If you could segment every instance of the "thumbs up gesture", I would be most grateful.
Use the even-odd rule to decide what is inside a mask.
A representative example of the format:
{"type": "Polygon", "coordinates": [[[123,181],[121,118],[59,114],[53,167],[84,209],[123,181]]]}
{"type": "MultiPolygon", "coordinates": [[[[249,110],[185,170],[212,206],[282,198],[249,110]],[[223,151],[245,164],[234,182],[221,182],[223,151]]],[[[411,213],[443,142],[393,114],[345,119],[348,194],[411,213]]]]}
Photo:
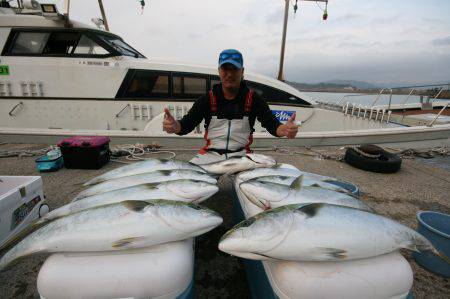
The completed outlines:
{"type": "Polygon", "coordinates": [[[164,108],[164,115],[163,126],[163,130],[170,134],[175,133],[179,133],[181,129],[181,125],[180,124],[171,114],[169,110],[170,109],[164,108]]]}
{"type": "Polygon", "coordinates": [[[280,125],[277,129],[277,135],[280,137],[286,136],[286,137],[291,139],[295,137],[298,131],[298,126],[295,122],[295,120],[296,114],[294,113],[288,120],[285,125],[280,125]]]}

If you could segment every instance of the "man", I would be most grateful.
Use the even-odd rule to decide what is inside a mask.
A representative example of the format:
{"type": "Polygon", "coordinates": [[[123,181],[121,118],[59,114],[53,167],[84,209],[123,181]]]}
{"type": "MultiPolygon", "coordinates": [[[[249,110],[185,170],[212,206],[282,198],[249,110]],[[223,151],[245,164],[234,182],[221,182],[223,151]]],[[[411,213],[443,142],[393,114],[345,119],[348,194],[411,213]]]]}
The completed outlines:
{"type": "Polygon", "coordinates": [[[241,156],[250,151],[250,146],[253,140],[252,136],[255,119],[261,122],[262,126],[273,136],[280,137],[295,138],[299,128],[295,123],[295,114],[290,117],[286,124],[281,124],[273,114],[265,101],[256,93],[249,89],[243,79],[244,71],[242,54],[238,51],[233,49],[221,51],[219,58],[219,74],[221,83],[215,85],[209,93],[199,98],[185,116],[179,121],[175,120],[166,107],[163,128],[168,133],[174,133],[180,135],[188,134],[205,119],[205,136],[206,144],[191,162],[197,164],[204,164],[220,161],[232,156],[241,156]]]}

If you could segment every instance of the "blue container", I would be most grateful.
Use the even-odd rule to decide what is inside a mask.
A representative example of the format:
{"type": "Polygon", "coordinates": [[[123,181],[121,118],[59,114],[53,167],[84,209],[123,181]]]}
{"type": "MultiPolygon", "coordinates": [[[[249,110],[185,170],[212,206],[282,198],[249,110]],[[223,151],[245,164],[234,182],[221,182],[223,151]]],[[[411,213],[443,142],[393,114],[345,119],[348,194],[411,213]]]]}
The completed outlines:
{"type": "Polygon", "coordinates": [[[194,299],[194,278],[193,276],[192,280],[187,288],[183,293],[176,297],[176,299],[194,299]]]}
{"type": "Polygon", "coordinates": [[[361,195],[360,194],[359,188],[355,185],[349,182],[341,181],[330,181],[326,180],[327,183],[335,185],[344,189],[353,194],[357,196],[361,195]]]}
{"type": "Polygon", "coordinates": [[[42,156],[35,160],[37,169],[40,172],[50,172],[55,171],[63,167],[63,165],[64,165],[62,156],[60,156],[56,158],[50,158],[49,156],[45,155],[46,156],[42,156]]]}
{"type": "MultiPolygon", "coordinates": [[[[419,223],[417,231],[429,240],[434,246],[438,250],[448,257],[450,257],[450,215],[429,211],[420,211],[417,215],[419,223]]],[[[439,257],[432,253],[428,252],[418,253],[414,252],[413,256],[418,264],[430,271],[445,277],[450,277],[450,265],[439,257]]]]}

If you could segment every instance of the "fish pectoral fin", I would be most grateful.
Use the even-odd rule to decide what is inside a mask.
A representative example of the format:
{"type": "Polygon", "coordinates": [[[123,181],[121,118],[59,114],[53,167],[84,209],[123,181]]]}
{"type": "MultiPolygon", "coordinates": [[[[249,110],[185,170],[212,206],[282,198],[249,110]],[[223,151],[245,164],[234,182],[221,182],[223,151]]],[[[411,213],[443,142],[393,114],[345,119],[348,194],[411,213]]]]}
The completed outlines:
{"type": "Polygon", "coordinates": [[[320,247],[316,247],[314,251],[317,252],[317,257],[322,258],[326,260],[342,260],[347,258],[347,252],[344,250],[336,248],[320,247]]]}
{"type": "Polygon", "coordinates": [[[303,178],[303,174],[302,174],[296,178],[291,184],[289,188],[293,190],[295,190],[300,191],[302,188],[303,178]]]}
{"type": "Polygon", "coordinates": [[[278,259],[261,253],[249,252],[251,254],[255,256],[256,258],[257,256],[259,260],[269,260],[269,259],[281,261],[281,259],[278,259]]]}
{"type": "Polygon", "coordinates": [[[142,240],[144,237],[131,237],[127,238],[124,238],[116,241],[111,244],[112,248],[117,249],[127,249],[136,248],[137,246],[138,241],[142,240]]]}
{"type": "Polygon", "coordinates": [[[149,205],[154,205],[150,202],[137,200],[129,200],[127,201],[123,201],[122,204],[127,208],[130,210],[137,212],[141,212],[149,205]]]}
{"type": "Polygon", "coordinates": [[[233,256],[234,256],[246,259],[257,260],[267,260],[272,259],[272,258],[262,254],[253,252],[245,252],[225,251],[228,253],[233,256]]]}
{"type": "Polygon", "coordinates": [[[226,161],[228,162],[224,162],[222,165],[222,166],[227,167],[233,167],[239,164],[240,163],[238,163],[234,161],[226,161]]]}

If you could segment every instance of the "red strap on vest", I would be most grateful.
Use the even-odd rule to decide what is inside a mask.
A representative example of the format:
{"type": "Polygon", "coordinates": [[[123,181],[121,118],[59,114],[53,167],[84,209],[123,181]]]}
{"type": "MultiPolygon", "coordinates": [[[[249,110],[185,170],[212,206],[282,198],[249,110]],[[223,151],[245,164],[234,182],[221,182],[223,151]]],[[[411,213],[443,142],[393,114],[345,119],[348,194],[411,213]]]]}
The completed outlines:
{"type": "Polygon", "coordinates": [[[249,113],[251,111],[253,96],[253,92],[254,94],[253,90],[250,90],[247,94],[246,100],[244,108],[244,112],[247,113],[249,113]]]}
{"type": "Polygon", "coordinates": [[[209,91],[210,104],[211,108],[211,112],[217,112],[217,102],[216,97],[213,93],[212,91],[209,91]]]}

